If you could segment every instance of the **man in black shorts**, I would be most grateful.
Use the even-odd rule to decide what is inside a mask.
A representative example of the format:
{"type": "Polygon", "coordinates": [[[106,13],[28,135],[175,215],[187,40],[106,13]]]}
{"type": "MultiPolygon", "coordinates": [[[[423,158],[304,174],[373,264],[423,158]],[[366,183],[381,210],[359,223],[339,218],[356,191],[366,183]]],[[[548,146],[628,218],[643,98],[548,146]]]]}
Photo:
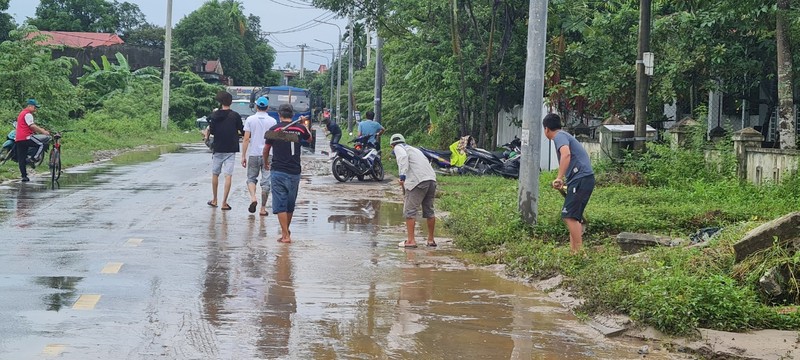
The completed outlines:
{"type": "Polygon", "coordinates": [[[571,135],[562,130],[561,119],[557,114],[549,114],[543,118],[544,133],[548,139],[554,141],[559,163],[558,175],[551,184],[553,188],[566,191],[565,201],[561,212],[561,216],[568,228],[570,235],[570,246],[572,254],[578,254],[582,249],[583,219],[583,213],[593,191],[595,184],[594,174],[588,154],[580,143],[571,135]]]}

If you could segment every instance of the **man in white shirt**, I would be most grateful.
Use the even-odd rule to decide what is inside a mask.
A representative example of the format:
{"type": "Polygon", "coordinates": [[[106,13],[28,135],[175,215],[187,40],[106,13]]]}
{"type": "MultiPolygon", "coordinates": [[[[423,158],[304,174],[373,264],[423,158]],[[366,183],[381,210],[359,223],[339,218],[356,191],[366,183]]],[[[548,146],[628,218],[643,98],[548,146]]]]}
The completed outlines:
{"type": "Polygon", "coordinates": [[[251,200],[248,210],[250,213],[254,213],[258,204],[256,193],[256,185],[258,181],[259,172],[261,175],[261,197],[262,203],[259,214],[262,216],[267,216],[266,204],[270,193],[270,171],[264,169],[264,161],[271,161],[271,154],[269,159],[264,159],[262,153],[264,148],[265,142],[264,134],[268,129],[277,124],[277,120],[268,115],[267,111],[268,105],[268,98],[263,96],[257,99],[255,103],[257,110],[256,114],[250,116],[245,120],[244,127],[242,166],[247,169],[247,185],[251,200]]]}
{"type": "Polygon", "coordinates": [[[422,217],[426,219],[428,234],[426,245],[432,247],[438,246],[434,240],[435,217],[434,210],[434,201],[436,190],[436,175],[428,160],[421,151],[405,143],[403,135],[394,133],[389,141],[397,161],[399,174],[399,182],[404,192],[404,214],[406,221],[407,233],[408,237],[406,241],[400,242],[399,246],[406,248],[416,248],[417,246],[414,235],[417,211],[422,207],[422,217]]]}

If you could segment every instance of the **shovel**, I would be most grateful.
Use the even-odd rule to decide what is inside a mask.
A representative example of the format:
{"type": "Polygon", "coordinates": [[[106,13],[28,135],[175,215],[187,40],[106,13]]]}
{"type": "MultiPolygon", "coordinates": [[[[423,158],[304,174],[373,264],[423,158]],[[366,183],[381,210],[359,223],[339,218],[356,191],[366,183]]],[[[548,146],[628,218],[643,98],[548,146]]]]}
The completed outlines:
{"type": "Polygon", "coordinates": [[[291,126],[296,124],[305,118],[302,117],[282,127],[275,130],[265,132],[265,138],[272,140],[278,140],[290,142],[299,142],[299,138],[298,134],[285,132],[285,130],[291,126]]]}

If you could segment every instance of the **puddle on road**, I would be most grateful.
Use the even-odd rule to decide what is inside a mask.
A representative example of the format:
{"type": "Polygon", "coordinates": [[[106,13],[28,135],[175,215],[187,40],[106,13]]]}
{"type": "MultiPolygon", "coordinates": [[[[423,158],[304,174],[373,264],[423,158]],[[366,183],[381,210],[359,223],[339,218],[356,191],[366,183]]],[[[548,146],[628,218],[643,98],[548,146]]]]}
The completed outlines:
{"type": "Polygon", "coordinates": [[[47,311],[59,311],[63,308],[67,308],[71,306],[77,298],[76,287],[79,282],[83,280],[83,277],[59,276],[53,276],[49,277],[37,277],[33,279],[34,284],[44,287],[49,290],[59,290],[56,292],[51,292],[43,296],[42,299],[47,311]]]}
{"type": "MultiPolygon", "coordinates": [[[[404,237],[402,204],[370,200],[339,200],[332,206],[326,201],[306,202],[295,212],[310,218],[328,219],[328,222],[293,222],[292,229],[304,239],[287,246],[273,244],[269,235],[264,242],[265,226],[257,219],[246,232],[257,236],[241,245],[227,231],[227,222],[212,214],[212,220],[219,226],[209,228],[207,264],[202,298],[204,317],[213,326],[219,341],[241,351],[243,343],[251,344],[254,358],[370,359],[640,359],[637,351],[647,343],[630,340],[606,339],[596,331],[580,323],[575,316],[544,294],[520,283],[503,279],[488,271],[469,268],[455,260],[455,249],[446,243],[434,250],[423,248],[412,250],[398,249],[395,244],[404,237]],[[351,231],[370,233],[368,237],[346,236],[351,231]]],[[[648,359],[686,358],[659,350],[649,350],[648,359]]]]}
{"type": "Polygon", "coordinates": [[[126,152],[116,156],[110,161],[117,165],[130,165],[153,161],[157,160],[162,155],[168,153],[173,153],[185,151],[183,146],[176,144],[164,145],[145,150],[138,150],[126,152]]]}

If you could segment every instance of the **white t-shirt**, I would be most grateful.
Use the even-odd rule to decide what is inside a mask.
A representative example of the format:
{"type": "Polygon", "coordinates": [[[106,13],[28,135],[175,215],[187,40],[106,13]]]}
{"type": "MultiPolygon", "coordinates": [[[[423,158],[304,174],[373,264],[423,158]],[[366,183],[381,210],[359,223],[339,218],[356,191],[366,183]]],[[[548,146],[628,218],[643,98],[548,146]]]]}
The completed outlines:
{"type": "Polygon", "coordinates": [[[262,156],[265,143],[264,135],[268,129],[277,124],[277,120],[269,116],[267,112],[258,112],[255,114],[250,116],[245,120],[244,127],[245,132],[250,132],[250,142],[248,148],[247,156],[262,156]]]}

